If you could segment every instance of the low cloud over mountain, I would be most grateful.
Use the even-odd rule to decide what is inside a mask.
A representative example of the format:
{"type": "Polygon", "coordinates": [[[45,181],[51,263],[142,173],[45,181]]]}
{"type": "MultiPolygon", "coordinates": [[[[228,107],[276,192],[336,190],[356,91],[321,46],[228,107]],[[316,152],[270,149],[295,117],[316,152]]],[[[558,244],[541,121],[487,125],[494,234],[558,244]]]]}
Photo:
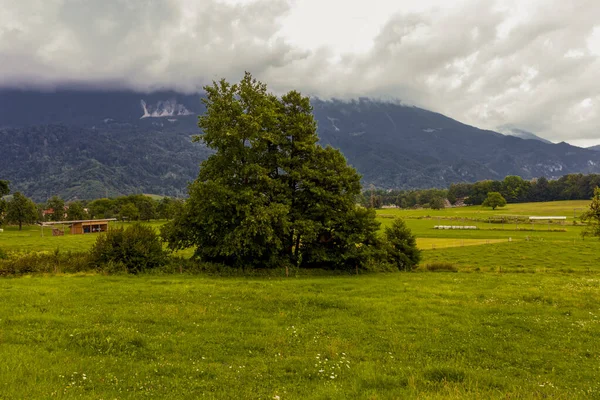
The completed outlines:
{"type": "Polygon", "coordinates": [[[556,142],[563,141],[584,145],[599,143],[600,108],[600,2],[595,0],[461,1],[424,0],[420,2],[374,0],[358,6],[335,0],[324,2],[308,0],[301,2],[277,0],[233,1],[156,0],[152,3],[111,0],[93,2],[50,0],[44,2],[0,0],[0,85],[52,88],[64,84],[109,88],[130,88],[146,91],[163,88],[196,93],[206,82],[223,77],[236,81],[247,69],[277,92],[294,88],[322,98],[354,98],[361,96],[396,100],[434,110],[488,130],[509,123],[556,142]]]}

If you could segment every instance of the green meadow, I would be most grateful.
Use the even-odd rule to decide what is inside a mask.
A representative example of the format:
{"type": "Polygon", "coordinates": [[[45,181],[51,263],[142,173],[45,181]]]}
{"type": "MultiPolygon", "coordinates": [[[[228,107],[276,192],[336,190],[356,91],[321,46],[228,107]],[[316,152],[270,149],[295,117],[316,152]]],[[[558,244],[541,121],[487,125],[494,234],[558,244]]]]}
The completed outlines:
{"type": "Polygon", "coordinates": [[[587,399],[600,397],[600,277],[596,274],[509,274],[481,273],[404,273],[363,276],[273,279],[215,278],[196,276],[76,276],[34,277],[0,280],[0,398],[163,398],[186,399],[208,398],[229,399],[385,399],[408,398],[431,399],[521,399],[587,399]]]}
{"type": "MultiPolygon", "coordinates": [[[[415,233],[424,258],[418,271],[409,273],[324,276],[238,277],[154,273],[137,276],[80,274],[0,278],[0,398],[68,398],[119,399],[142,397],[184,399],[210,398],[219,399],[391,399],[404,398],[427,399],[581,399],[600,398],[600,268],[600,240],[580,238],[581,226],[572,218],[590,203],[569,201],[510,205],[498,210],[470,207],[438,210],[378,210],[383,227],[400,216],[415,233]],[[487,222],[502,215],[541,215],[568,216],[567,223],[501,224],[487,222]],[[434,225],[477,225],[478,230],[436,230],[434,225]],[[449,264],[458,272],[428,272],[428,265],[449,264]]],[[[96,235],[41,236],[40,227],[27,227],[21,232],[10,226],[0,236],[0,246],[11,258],[27,252],[84,251],[92,246],[96,235]]]]}

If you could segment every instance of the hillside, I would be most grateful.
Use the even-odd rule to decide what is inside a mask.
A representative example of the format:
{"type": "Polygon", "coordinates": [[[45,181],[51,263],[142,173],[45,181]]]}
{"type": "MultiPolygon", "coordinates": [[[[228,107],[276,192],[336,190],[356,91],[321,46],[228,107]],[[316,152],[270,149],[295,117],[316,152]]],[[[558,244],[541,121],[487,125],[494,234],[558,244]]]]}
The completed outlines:
{"type": "MultiPolygon", "coordinates": [[[[199,163],[208,156],[209,150],[191,142],[191,136],[200,133],[196,125],[198,115],[204,111],[199,95],[184,95],[172,92],[143,93],[88,91],[64,91],[43,93],[30,91],[0,90],[0,141],[3,145],[0,160],[0,177],[13,181],[13,190],[21,190],[40,201],[58,193],[68,199],[144,192],[179,196],[185,193],[187,183],[196,177],[199,163]]],[[[360,98],[352,102],[312,100],[322,145],[329,144],[340,149],[363,176],[363,182],[385,188],[411,188],[444,187],[453,182],[470,182],[483,179],[501,179],[507,175],[519,175],[526,179],[542,176],[553,178],[569,173],[600,172],[600,153],[562,143],[554,144],[508,136],[466,125],[437,113],[418,108],[360,98]]]]}
{"type": "Polygon", "coordinates": [[[598,145],[594,146],[588,147],[589,150],[600,151],[600,145],[598,145]]]}

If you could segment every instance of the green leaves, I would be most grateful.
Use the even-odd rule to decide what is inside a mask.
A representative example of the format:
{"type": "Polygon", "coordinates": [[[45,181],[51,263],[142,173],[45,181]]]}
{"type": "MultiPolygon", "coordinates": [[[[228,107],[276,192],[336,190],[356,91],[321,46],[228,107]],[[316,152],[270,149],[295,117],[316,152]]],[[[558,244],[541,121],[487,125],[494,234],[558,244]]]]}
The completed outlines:
{"type": "Polygon", "coordinates": [[[385,237],[387,241],[388,249],[388,257],[391,263],[398,267],[399,270],[411,270],[415,268],[421,259],[421,253],[416,244],[416,239],[408,227],[407,227],[402,219],[396,218],[393,223],[392,226],[385,229],[385,237]]]}
{"type": "Polygon", "coordinates": [[[581,221],[587,224],[586,229],[582,231],[581,235],[585,238],[587,236],[600,237],[600,187],[596,187],[594,190],[594,195],[591,202],[588,210],[581,215],[581,221]]]}
{"type": "Polygon", "coordinates": [[[216,152],[202,163],[198,178],[189,188],[190,197],[183,210],[161,233],[172,249],[196,246],[196,256],[206,261],[219,262],[238,267],[275,267],[289,264],[303,267],[354,268],[361,262],[357,249],[375,239],[378,226],[374,213],[366,213],[356,208],[355,199],[360,193],[360,177],[337,149],[319,147],[310,100],[294,90],[279,98],[267,92],[267,87],[247,73],[240,83],[232,85],[223,80],[206,87],[206,113],[199,118],[199,126],[204,131],[197,139],[216,152]]]}
{"type": "Polygon", "coordinates": [[[482,206],[486,207],[490,207],[495,210],[498,207],[504,207],[507,203],[503,196],[498,192],[492,192],[488,193],[487,198],[483,201],[482,206]]]}
{"type": "Polygon", "coordinates": [[[31,200],[19,192],[15,192],[12,199],[7,204],[7,211],[5,219],[8,223],[19,224],[19,230],[21,230],[23,224],[30,224],[35,222],[38,218],[37,207],[35,203],[31,200]]]}

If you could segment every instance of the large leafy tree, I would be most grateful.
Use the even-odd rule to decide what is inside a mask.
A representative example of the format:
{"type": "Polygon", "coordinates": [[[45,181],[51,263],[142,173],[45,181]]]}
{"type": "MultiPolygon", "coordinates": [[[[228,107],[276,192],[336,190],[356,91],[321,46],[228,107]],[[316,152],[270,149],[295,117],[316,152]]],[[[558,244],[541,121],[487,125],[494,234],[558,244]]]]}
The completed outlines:
{"type": "Polygon", "coordinates": [[[298,265],[302,267],[353,268],[361,261],[361,250],[377,244],[375,232],[378,228],[374,212],[356,208],[355,199],[360,193],[360,177],[337,149],[319,147],[310,100],[294,90],[278,98],[267,92],[266,85],[255,80],[247,73],[239,84],[230,84],[224,80],[205,87],[207,95],[204,100],[207,110],[199,119],[199,127],[204,131],[197,139],[216,152],[201,164],[199,177],[189,186],[189,198],[182,211],[163,229],[162,234],[172,249],[196,247],[196,256],[204,260],[221,262],[237,267],[298,265]]]}
{"type": "Polygon", "coordinates": [[[586,228],[581,232],[583,237],[590,236],[600,237],[600,187],[596,187],[588,210],[583,213],[580,218],[583,222],[587,224],[586,228]]]}
{"type": "Polygon", "coordinates": [[[494,210],[498,207],[504,207],[507,203],[503,196],[498,192],[491,192],[489,193],[488,193],[487,197],[482,204],[482,206],[486,207],[490,207],[494,210]]]}
{"type": "Polygon", "coordinates": [[[34,223],[38,218],[37,206],[34,202],[19,192],[16,192],[8,203],[7,208],[6,219],[8,223],[18,224],[20,230],[22,230],[22,225],[34,223]]]}

